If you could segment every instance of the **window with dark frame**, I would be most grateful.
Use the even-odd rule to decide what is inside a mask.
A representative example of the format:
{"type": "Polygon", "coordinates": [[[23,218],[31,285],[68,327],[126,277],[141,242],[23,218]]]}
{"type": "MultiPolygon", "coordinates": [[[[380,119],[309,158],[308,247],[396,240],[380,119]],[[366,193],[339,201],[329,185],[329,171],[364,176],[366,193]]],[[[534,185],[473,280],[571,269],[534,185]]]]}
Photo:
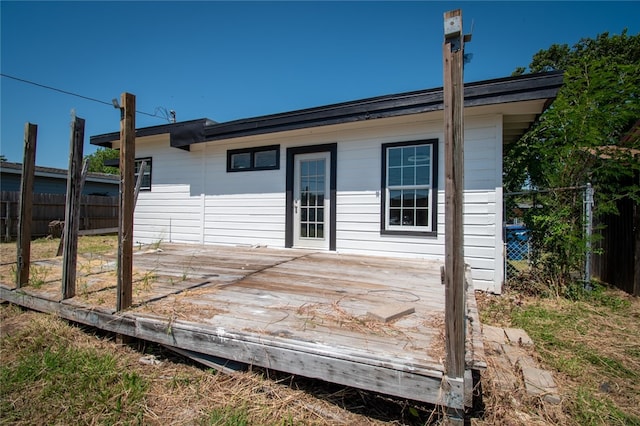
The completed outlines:
{"type": "Polygon", "coordinates": [[[257,171],[262,170],[274,170],[279,169],[280,157],[280,145],[272,145],[268,146],[231,150],[227,150],[227,172],[257,171]]]}
{"type": "Polygon", "coordinates": [[[392,234],[414,234],[435,235],[437,218],[436,214],[437,196],[437,153],[438,139],[382,144],[382,191],[383,197],[381,209],[381,232],[392,234]]]}
{"type": "Polygon", "coordinates": [[[135,159],[135,166],[134,173],[136,181],[137,182],[141,165],[143,161],[146,163],[140,188],[140,191],[151,191],[151,182],[152,160],[151,157],[135,159]]]}

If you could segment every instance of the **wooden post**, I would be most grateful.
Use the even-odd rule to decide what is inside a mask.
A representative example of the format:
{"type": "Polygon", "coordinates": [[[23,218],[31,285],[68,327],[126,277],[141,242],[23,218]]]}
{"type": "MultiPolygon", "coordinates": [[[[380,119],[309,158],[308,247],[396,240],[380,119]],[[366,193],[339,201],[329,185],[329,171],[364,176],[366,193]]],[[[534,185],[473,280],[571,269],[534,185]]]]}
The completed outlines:
{"type": "Polygon", "coordinates": [[[137,201],[140,190],[144,177],[144,173],[146,169],[146,161],[142,161],[139,168],[138,175],[138,179],[137,177],[134,193],[134,202],[133,200],[134,209],[137,202],[137,201]]]}
{"type": "Polygon", "coordinates": [[[63,253],[62,290],[62,298],[66,299],[74,297],[76,292],[76,279],[77,251],[79,224],[79,219],[80,198],[82,190],[81,182],[84,136],[85,120],[74,115],[72,119],[71,131],[69,165],[67,183],[64,230],[61,238],[64,238],[63,253]]]}
{"type": "Polygon", "coordinates": [[[465,361],[465,278],[463,212],[464,125],[463,120],[464,105],[463,66],[464,37],[462,33],[462,18],[461,9],[444,13],[444,22],[445,38],[443,46],[444,78],[443,94],[444,98],[445,171],[445,320],[446,352],[445,403],[450,409],[450,421],[457,423],[464,422],[464,383],[465,361]]]}
{"type": "Polygon", "coordinates": [[[5,204],[6,209],[5,212],[5,242],[8,242],[7,243],[11,241],[10,232],[10,215],[11,203],[12,202],[8,201],[5,204]]]}
{"type": "MultiPolygon", "coordinates": [[[[83,162],[80,180],[78,184],[78,188],[77,192],[79,193],[79,200],[81,200],[81,196],[88,171],[89,162],[85,159],[83,162]]],[[[64,243],[65,239],[66,226],[66,222],[63,223],[63,228],[60,239],[57,251],[55,256],[61,256],[63,252],[64,243]]],[[[80,210],[80,201],[78,209],[80,210]]],[[[86,208],[85,213],[86,215],[86,208]]]]}
{"type": "Polygon", "coordinates": [[[134,172],[135,162],[135,96],[124,92],[121,96],[120,145],[120,157],[119,161],[120,171],[120,209],[118,250],[117,311],[121,311],[131,306],[132,302],[132,274],[133,252],[133,225],[135,176],[134,172]]]}
{"type": "MultiPolygon", "coordinates": [[[[640,297],[640,207],[638,203],[634,203],[632,208],[633,216],[633,228],[635,232],[634,258],[633,287],[632,294],[637,297],[640,297]]],[[[640,173],[636,172],[635,175],[636,184],[640,184],[640,173]]],[[[636,161],[640,161],[640,155],[635,155],[634,157],[636,161]]]]}
{"type": "MultiPolygon", "coordinates": [[[[18,223],[16,287],[20,288],[28,284],[29,280],[30,256],[33,192],[35,169],[35,162],[37,135],[37,125],[26,122],[24,132],[24,154],[23,158],[19,208],[18,223]]],[[[10,206],[7,202],[7,225],[9,217],[8,211],[10,206]]]]}

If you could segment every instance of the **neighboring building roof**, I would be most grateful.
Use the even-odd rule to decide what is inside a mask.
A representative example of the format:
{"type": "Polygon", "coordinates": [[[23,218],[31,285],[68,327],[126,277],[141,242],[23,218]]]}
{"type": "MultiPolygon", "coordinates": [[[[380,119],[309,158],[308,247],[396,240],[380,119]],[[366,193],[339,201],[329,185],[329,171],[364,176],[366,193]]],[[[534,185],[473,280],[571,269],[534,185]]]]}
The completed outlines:
{"type": "MultiPolygon", "coordinates": [[[[66,169],[62,169],[49,167],[35,166],[35,176],[46,177],[51,177],[55,178],[66,179],[68,174],[66,169]]],[[[88,172],[86,179],[88,181],[105,183],[119,185],[119,176],[117,175],[106,174],[102,173],[88,172]]],[[[0,173],[22,174],[22,163],[9,162],[5,161],[0,163],[0,173]]]]}
{"type": "MultiPolygon", "coordinates": [[[[140,129],[136,130],[136,136],[146,136],[165,133],[171,133],[170,146],[188,150],[191,144],[305,128],[361,121],[443,110],[443,88],[430,89],[383,96],[282,113],[218,123],[205,119],[140,129]],[[180,124],[190,125],[182,128],[176,126],[180,124]],[[182,134],[188,130],[189,134],[182,134]]],[[[464,107],[471,107],[534,100],[553,100],[563,82],[563,72],[550,72],[517,76],[465,84],[464,91],[464,107]]],[[[111,143],[119,140],[119,132],[93,136],[89,139],[92,144],[111,147],[111,143]]],[[[531,117],[505,135],[505,144],[515,140],[523,134],[536,117],[531,117]]]]}

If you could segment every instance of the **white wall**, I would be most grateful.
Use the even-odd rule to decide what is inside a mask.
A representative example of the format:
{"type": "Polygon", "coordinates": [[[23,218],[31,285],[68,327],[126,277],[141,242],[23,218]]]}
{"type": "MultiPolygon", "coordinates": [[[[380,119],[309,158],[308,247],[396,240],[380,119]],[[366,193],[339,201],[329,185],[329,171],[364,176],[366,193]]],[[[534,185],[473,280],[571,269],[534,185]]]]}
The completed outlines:
{"type": "MultiPolygon", "coordinates": [[[[135,214],[134,236],[136,241],[147,243],[157,240],[215,244],[259,244],[284,248],[285,232],[285,200],[286,152],[287,147],[337,142],[337,204],[336,243],[338,252],[443,259],[444,251],[444,152],[441,114],[431,114],[431,122],[420,116],[414,116],[323,128],[237,139],[232,144],[219,142],[193,145],[191,152],[171,148],[166,137],[154,137],[137,141],[136,157],[152,157],[152,192],[140,192],[135,214]],[[433,138],[439,139],[438,214],[437,237],[411,237],[380,234],[381,170],[381,144],[386,143],[433,138]],[[226,150],[266,145],[280,144],[280,170],[226,173],[226,150]]],[[[499,292],[502,280],[501,206],[502,142],[502,119],[499,114],[465,118],[465,261],[470,264],[476,288],[499,292]]]]}

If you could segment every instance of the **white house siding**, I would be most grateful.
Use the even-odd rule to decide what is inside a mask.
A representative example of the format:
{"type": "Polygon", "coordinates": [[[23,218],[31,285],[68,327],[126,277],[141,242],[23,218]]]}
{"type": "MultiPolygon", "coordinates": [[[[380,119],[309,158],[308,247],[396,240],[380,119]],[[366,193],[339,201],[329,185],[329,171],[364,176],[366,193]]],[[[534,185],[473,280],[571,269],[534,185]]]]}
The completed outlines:
{"type": "Polygon", "coordinates": [[[280,170],[251,171],[226,173],[227,150],[231,149],[257,146],[256,143],[229,145],[214,142],[195,147],[204,158],[205,182],[204,242],[212,244],[253,245],[265,245],[279,247],[284,247],[285,233],[285,196],[284,192],[285,180],[285,160],[281,152],[280,170]]]}
{"type": "MultiPolygon", "coordinates": [[[[413,116],[307,130],[192,145],[190,152],[169,147],[168,140],[153,139],[148,142],[137,140],[136,157],[152,156],[152,191],[141,193],[136,207],[134,236],[137,242],[150,242],[159,240],[215,244],[285,246],[285,204],[286,148],[291,147],[337,142],[337,172],[336,241],[337,251],[363,254],[444,259],[444,148],[441,113],[432,113],[430,122],[423,116],[413,116]],[[415,237],[384,235],[380,234],[381,170],[381,145],[385,143],[433,138],[439,139],[438,214],[437,237],[415,237]],[[226,153],[228,149],[269,145],[280,144],[280,170],[226,173],[226,153]]],[[[501,166],[502,156],[501,115],[467,117],[465,124],[465,261],[470,264],[476,288],[499,292],[502,280],[501,221],[501,166]]]]}
{"type": "Polygon", "coordinates": [[[152,157],[152,190],[139,193],[134,215],[134,243],[149,243],[163,241],[196,243],[201,241],[201,233],[200,198],[194,189],[201,181],[199,177],[201,168],[197,157],[188,152],[170,147],[167,135],[145,138],[137,138],[136,143],[136,158],[152,157]]]}

